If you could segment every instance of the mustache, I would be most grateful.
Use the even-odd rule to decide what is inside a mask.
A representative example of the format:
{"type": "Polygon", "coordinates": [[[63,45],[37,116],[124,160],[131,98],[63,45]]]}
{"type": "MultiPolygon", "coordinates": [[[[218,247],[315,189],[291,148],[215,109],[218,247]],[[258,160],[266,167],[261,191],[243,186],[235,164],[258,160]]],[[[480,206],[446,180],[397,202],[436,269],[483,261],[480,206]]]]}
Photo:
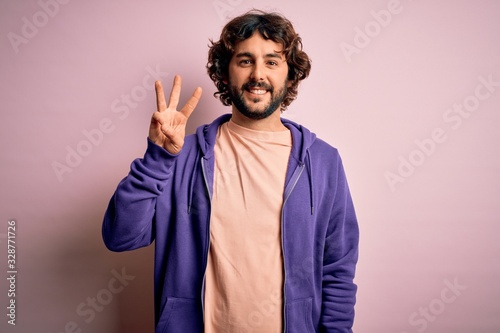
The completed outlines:
{"type": "Polygon", "coordinates": [[[271,92],[275,91],[274,90],[272,86],[267,84],[263,82],[257,82],[251,81],[253,82],[248,82],[242,86],[243,91],[244,90],[247,90],[251,88],[259,88],[267,90],[271,92]]]}

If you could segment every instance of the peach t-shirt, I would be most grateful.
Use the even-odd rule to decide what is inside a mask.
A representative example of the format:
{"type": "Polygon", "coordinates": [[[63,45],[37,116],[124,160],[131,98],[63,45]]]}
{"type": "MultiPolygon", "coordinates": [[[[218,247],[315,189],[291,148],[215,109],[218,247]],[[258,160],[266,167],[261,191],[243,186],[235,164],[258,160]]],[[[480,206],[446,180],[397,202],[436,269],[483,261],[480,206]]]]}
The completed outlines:
{"type": "Polygon", "coordinates": [[[210,228],[210,248],[206,276],[205,299],[205,333],[266,333],[283,332],[283,263],[281,243],[281,212],[286,171],[292,143],[290,130],[276,132],[254,131],[237,125],[230,120],[219,127],[215,148],[215,169],[210,228]]]}

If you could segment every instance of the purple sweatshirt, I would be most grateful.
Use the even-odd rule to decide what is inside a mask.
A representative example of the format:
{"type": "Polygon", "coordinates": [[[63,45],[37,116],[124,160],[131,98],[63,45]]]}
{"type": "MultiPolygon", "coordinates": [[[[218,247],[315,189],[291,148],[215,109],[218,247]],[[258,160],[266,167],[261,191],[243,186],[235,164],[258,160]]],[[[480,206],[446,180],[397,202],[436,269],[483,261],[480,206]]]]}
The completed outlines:
{"type": "MultiPolygon", "coordinates": [[[[155,243],[155,261],[154,276],[156,333],[203,333],[204,279],[209,247],[209,235],[214,168],[214,146],[218,127],[232,116],[228,114],[218,118],[211,124],[199,127],[195,134],[187,136],[181,152],[175,156],[148,140],[148,145],[144,158],[134,160],[129,175],[120,182],[105,214],[102,231],[105,244],[112,251],[132,250],[155,243]]],[[[284,333],[326,332],[347,333],[352,331],[357,286],[353,282],[358,255],[359,229],[341,160],[337,150],[318,138],[306,128],[283,118],[282,123],[291,131],[293,143],[287,169],[281,218],[282,246],[284,261],[284,333]]]]}

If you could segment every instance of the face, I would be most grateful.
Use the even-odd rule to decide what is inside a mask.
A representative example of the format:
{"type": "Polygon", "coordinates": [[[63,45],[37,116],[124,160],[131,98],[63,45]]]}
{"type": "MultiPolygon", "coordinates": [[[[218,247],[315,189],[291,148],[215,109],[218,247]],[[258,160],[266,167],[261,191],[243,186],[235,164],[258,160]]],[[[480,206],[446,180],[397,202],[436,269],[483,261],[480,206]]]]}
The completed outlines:
{"type": "Polygon", "coordinates": [[[269,40],[265,40],[259,33],[255,33],[251,37],[236,44],[235,51],[229,64],[229,93],[235,109],[245,116],[252,119],[265,119],[278,110],[287,92],[288,80],[287,82],[288,68],[286,60],[282,53],[282,45],[269,40]]]}

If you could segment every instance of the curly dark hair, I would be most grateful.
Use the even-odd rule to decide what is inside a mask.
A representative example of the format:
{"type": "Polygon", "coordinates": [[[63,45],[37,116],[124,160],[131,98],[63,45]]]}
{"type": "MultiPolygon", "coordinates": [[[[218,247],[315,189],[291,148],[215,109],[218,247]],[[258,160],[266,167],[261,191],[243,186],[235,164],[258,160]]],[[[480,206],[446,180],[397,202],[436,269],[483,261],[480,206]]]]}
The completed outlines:
{"type": "Polygon", "coordinates": [[[251,37],[257,31],[265,40],[270,40],[283,46],[283,53],[288,65],[288,72],[287,79],[290,86],[281,104],[281,111],[284,111],[297,96],[297,91],[300,81],[304,79],[309,75],[311,67],[311,60],[303,50],[302,40],[295,31],[290,21],[278,13],[269,13],[258,10],[252,10],[244,14],[233,19],[226,24],[221,33],[219,41],[215,42],[212,39],[208,55],[208,61],[206,66],[208,74],[218,89],[213,95],[219,98],[224,105],[228,106],[232,104],[229,91],[228,72],[229,64],[234,52],[236,44],[251,37]]]}

